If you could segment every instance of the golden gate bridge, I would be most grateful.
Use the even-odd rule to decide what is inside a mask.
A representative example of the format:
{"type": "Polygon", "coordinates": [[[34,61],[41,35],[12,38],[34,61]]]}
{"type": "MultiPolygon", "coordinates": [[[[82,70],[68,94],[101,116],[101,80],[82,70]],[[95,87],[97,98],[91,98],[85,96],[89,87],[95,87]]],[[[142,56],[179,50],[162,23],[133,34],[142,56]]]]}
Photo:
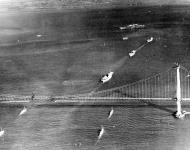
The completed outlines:
{"type": "MultiPolygon", "coordinates": [[[[94,91],[87,93],[74,95],[54,96],[43,96],[35,95],[34,101],[42,103],[45,103],[49,100],[54,103],[59,103],[74,102],[72,103],[82,102],[83,104],[87,103],[106,102],[104,101],[111,102],[127,102],[127,100],[160,100],[158,101],[171,100],[176,101],[177,111],[176,115],[180,118],[180,114],[182,116],[181,101],[186,101],[190,100],[190,72],[186,68],[181,65],[176,65],[175,67],[171,68],[166,71],[135,82],[121,86],[99,91],[94,91]]],[[[0,103],[27,103],[31,102],[31,96],[9,95],[0,95],[0,103]]]]}

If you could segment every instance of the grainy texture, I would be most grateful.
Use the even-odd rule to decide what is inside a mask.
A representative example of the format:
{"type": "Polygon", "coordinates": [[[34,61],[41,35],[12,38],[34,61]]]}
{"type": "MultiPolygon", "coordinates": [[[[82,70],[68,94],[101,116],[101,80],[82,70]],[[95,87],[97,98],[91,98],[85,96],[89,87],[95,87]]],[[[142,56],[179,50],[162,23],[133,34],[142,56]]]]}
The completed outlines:
{"type": "MultiPolygon", "coordinates": [[[[82,8],[87,6],[97,8],[100,4],[103,8],[103,1],[40,1],[40,6],[38,1],[16,1],[12,6],[13,0],[9,3],[1,3],[1,9],[4,13],[0,13],[0,93],[5,94],[28,95],[33,92],[38,95],[56,95],[75,94],[89,92],[95,89],[100,90],[133,82],[139,80],[156,73],[161,72],[173,66],[174,62],[179,61],[189,69],[190,57],[189,52],[190,36],[190,10],[188,6],[161,6],[115,9],[96,9],[92,10],[76,9],[69,11],[64,11],[63,8],[82,8]],[[144,47],[131,60],[128,56],[128,53],[145,43],[150,36],[154,37],[154,42],[144,47]],[[113,78],[106,84],[99,86],[98,82],[101,76],[109,72],[110,70],[115,72],[113,78]],[[130,25],[131,24],[143,24],[146,28],[122,31],[118,27],[130,25]],[[124,35],[129,39],[123,40],[124,35]],[[80,5],[80,3],[91,3],[87,4],[80,5]],[[41,9],[47,9],[43,12],[41,9]],[[8,10],[17,10],[11,11],[5,12],[8,10]]],[[[111,107],[98,105],[94,106],[72,106],[59,105],[55,106],[46,105],[38,106],[28,104],[27,110],[25,114],[18,116],[22,109],[21,106],[14,107],[5,105],[0,107],[0,126],[5,131],[5,135],[0,138],[0,150],[91,150],[95,149],[108,150],[153,150],[189,150],[190,124],[188,115],[184,120],[176,120],[172,115],[176,108],[173,101],[169,101],[174,105],[162,105],[158,100],[156,104],[140,101],[132,102],[128,101],[125,105],[113,106],[114,112],[110,120],[107,119],[111,107]],[[100,140],[97,142],[98,133],[103,125],[105,132],[100,140]]],[[[107,1],[110,6],[118,5],[113,1],[107,1]]],[[[190,109],[187,105],[186,110],[190,109]]],[[[131,3],[127,3],[124,7],[131,3]]]]}
{"type": "Polygon", "coordinates": [[[105,89],[137,81],[159,72],[162,72],[172,67],[174,62],[179,61],[188,69],[190,57],[189,45],[190,33],[189,27],[190,15],[189,6],[166,6],[160,7],[155,6],[153,7],[148,7],[113,9],[81,10],[77,10],[70,12],[37,12],[33,11],[25,13],[20,12],[16,12],[12,14],[0,14],[1,23],[0,28],[0,91],[3,94],[29,95],[33,92],[38,95],[55,95],[74,94],[90,92],[98,87],[98,90],[105,89]],[[98,82],[101,77],[110,71],[114,71],[113,79],[99,88],[98,82]],[[146,42],[151,36],[154,37],[154,41],[141,49],[133,58],[129,58],[128,53],[132,50],[137,48],[146,42]],[[118,27],[133,24],[144,24],[146,28],[130,30],[120,30],[118,27]],[[128,40],[123,40],[124,36],[128,37],[128,40]]]}
{"type": "MultiPolygon", "coordinates": [[[[129,104],[124,106],[114,106],[114,112],[110,120],[107,119],[109,112],[111,108],[107,106],[78,106],[68,107],[64,106],[48,107],[30,107],[24,115],[18,117],[18,115],[22,108],[12,107],[1,107],[0,112],[0,121],[1,127],[5,130],[5,134],[3,138],[0,138],[0,149],[3,150],[59,150],[91,150],[95,149],[108,150],[123,150],[127,149],[134,150],[164,150],[168,149],[175,150],[189,150],[190,124],[189,116],[186,116],[185,120],[176,120],[172,115],[176,108],[173,106],[151,105],[153,106],[131,105],[129,104]],[[105,131],[101,139],[97,143],[98,134],[102,124],[104,127],[105,131]]],[[[190,109],[189,106],[186,110],[190,109]]]]}
{"type": "Polygon", "coordinates": [[[82,9],[97,8],[103,8],[122,7],[141,6],[161,5],[185,5],[190,4],[189,0],[164,0],[166,1],[160,0],[13,0],[1,0],[0,3],[0,11],[9,10],[41,10],[46,9],[50,11],[51,10],[60,10],[64,11],[64,9],[79,9],[84,8],[82,9]]]}

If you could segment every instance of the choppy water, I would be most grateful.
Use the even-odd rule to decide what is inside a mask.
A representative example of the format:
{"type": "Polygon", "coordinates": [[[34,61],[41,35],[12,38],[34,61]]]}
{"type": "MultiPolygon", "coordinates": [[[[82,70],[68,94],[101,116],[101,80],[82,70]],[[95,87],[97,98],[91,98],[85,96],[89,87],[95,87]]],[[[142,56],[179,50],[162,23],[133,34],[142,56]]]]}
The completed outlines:
{"type": "Polygon", "coordinates": [[[0,149],[5,150],[73,150],[124,150],[128,149],[133,150],[164,150],[168,149],[173,150],[189,150],[190,124],[190,116],[186,116],[185,120],[178,120],[173,117],[171,113],[175,111],[175,106],[161,106],[157,107],[137,105],[126,105],[124,106],[114,106],[114,113],[110,120],[106,119],[110,110],[110,106],[58,106],[30,107],[26,113],[18,118],[18,114],[23,109],[19,107],[1,107],[0,114],[0,125],[5,131],[5,135],[0,138],[0,149]],[[105,128],[105,132],[100,140],[97,142],[98,134],[102,124],[105,128]]]}

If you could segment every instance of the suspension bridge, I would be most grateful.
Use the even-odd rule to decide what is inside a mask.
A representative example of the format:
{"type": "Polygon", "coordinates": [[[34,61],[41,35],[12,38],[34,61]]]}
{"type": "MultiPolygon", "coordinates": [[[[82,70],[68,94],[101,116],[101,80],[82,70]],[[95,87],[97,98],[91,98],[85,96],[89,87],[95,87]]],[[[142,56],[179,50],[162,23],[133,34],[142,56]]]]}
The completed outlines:
{"type": "Polygon", "coordinates": [[[180,99],[183,100],[190,100],[190,73],[185,67],[181,66],[179,67],[175,67],[168,70],[162,73],[159,73],[155,75],[149,77],[136,82],[121,86],[99,91],[87,93],[85,94],[75,95],[74,98],[81,99],[121,99],[125,100],[130,99],[139,99],[164,100],[169,100],[176,99],[177,97],[177,92],[180,91],[180,99]],[[178,87],[177,83],[179,83],[180,81],[180,87],[178,87]]]}
{"type": "MultiPolygon", "coordinates": [[[[124,85],[121,86],[108,89],[99,91],[93,91],[88,93],[73,95],[53,96],[45,96],[35,95],[35,100],[48,100],[52,99],[57,100],[65,100],[69,98],[72,100],[80,99],[81,100],[83,99],[84,101],[90,99],[96,100],[97,99],[120,99],[124,100],[131,99],[138,99],[165,100],[171,100],[176,98],[177,96],[177,68],[171,68],[166,71],[135,82],[124,85]]],[[[190,73],[185,67],[181,66],[180,66],[179,70],[180,76],[180,86],[181,100],[190,100],[190,73]]],[[[12,101],[14,100],[19,102],[25,100],[26,102],[31,100],[31,96],[9,95],[10,94],[6,95],[0,95],[0,101],[12,101]]]]}
{"type": "MultiPolygon", "coordinates": [[[[41,96],[35,95],[35,97],[32,101],[36,102],[45,103],[47,102],[60,103],[74,102],[73,103],[81,102],[85,105],[85,102],[91,103],[102,102],[108,101],[106,102],[126,102],[129,100],[157,100],[161,101],[170,100],[175,100],[178,102],[177,106],[179,106],[179,110],[181,113],[181,101],[186,101],[190,100],[190,72],[184,67],[180,65],[169,69],[166,71],[149,77],[136,82],[125,85],[104,90],[98,91],[93,91],[89,93],[75,95],[53,96],[55,97],[49,96],[41,96]]],[[[31,102],[31,97],[31,96],[8,95],[0,95],[0,103],[27,103],[31,102]]]]}

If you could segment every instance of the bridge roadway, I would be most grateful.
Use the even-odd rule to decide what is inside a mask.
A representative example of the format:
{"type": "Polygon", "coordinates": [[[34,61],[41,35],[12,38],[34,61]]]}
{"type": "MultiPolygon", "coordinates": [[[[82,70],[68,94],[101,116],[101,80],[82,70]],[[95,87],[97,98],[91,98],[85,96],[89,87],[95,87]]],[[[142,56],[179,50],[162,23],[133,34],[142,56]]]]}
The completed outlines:
{"type": "MultiPolygon", "coordinates": [[[[0,105],[21,105],[30,106],[49,105],[74,105],[120,105],[136,105],[140,106],[140,105],[144,106],[153,105],[162,105],[175,106],[176,104],[175,100],[174,100],[171,98],[140,98],[120,97],[66,97],[62,96],[58,97],[38,96],[36,96],[32,101],[31,98],[29,96],[15,97],[12,96],[11,98],[9,97],[1,97],[0,101],[0,105]]],[[[182,105],[188,106],[190,104],[189,102],[190,98],[183,98],[182,105]]]]}

